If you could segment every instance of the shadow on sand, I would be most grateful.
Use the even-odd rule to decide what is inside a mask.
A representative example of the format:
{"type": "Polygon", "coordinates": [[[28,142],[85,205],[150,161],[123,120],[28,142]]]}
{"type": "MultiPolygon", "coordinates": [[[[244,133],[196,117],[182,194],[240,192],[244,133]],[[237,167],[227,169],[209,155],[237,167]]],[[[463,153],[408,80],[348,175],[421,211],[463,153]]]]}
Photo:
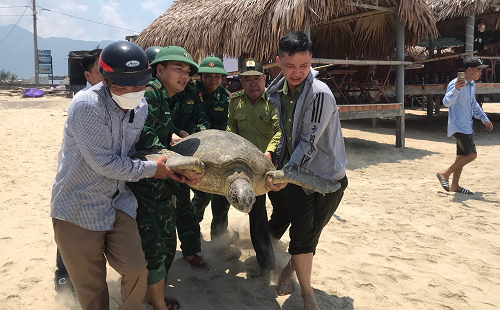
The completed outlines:
{"type": "Polygon", "coordinates": [[[470,195],[458,193],[449,193],[449,194],[454,196],[452,200],[452,202],[459,203],[463,206],[467,208],[472,208],[466,203],[469,201],[477,200],[487,202],[485,203],[499,204],[500,202],[499,200],[495,200],[487,199],[483,196],[485,195],[492,196],[496,194],[495,192],[481,192],[477,191],[472,195],[470,195]]]}
{"type": "MultiPolygon", "coordinates": [[[[433,116],[432,123],[428,124],[426,115],[420,115],[409,113],[406,114],[405,127],[405,132],[406,138],[432,141],[437,142],[448,142],[455,145],[453,138],[447,139],[447,132],[448,112],[445,110],[433,116]]],[[[379,134],[395,136],[395,119],[379,119],[376,127],[372,128],[372,119],[360,119],[358,120],[346,120],[342,121],[342,127],[348,129],[372,132],[379,134]]],[[[492,134],[499,135],[500,131],[500,113],[487,113],[489,119],[493,122],[494,128],[492,132],[487,131],[481,121],[474,119],[474,127],[475,137],[480,145],[486,146],[489,145],[498,145],[493,139],[483,139],[492,134]]]]}
{"type": "MultiPolygon", "coordinates": [[[[314,289],[315,296],[320,309],[337,310],[354,310],[354,301],[350,296],[339,297],[335,295],[332,295],[320,290],[314,289]]],[[[291,294],[289,298],[285,301],[282,307],[277,309],[288,310],[303,310],[303,302],[302,298],[300,294],[300,288],[291,294]]],[[[293,283],[297,286],[299,284],[293,283]]]]}
{"type": "Polygon", "coordinates": [[[348,160],[346,168],[350,170],[365,168],[372,165],[376,165],[382,163],[393,163],[405,160],[414,160],[438,153],[425,150],[407,147],[406,149],[397,148],[392,144],[382,143],[374,141],[355,138],[345,138],[345,146],[348,160]]]}

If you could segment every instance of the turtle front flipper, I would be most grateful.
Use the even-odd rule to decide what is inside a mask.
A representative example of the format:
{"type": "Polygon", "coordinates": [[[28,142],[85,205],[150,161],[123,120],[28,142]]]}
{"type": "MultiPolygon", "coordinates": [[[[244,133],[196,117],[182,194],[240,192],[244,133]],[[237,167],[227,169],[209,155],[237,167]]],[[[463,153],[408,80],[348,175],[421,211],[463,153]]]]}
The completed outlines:
{"type": "Polygon", "coordinates": [[[285,167],[281,170],[271,171],[267,172],[267,176],[271,178],[275,184],[284,183],[290,183],[298,185],[323,194],[334,192],[341,188],[341,186],[339,182],[335,180],[331,180],[320,177],[315,174],[311,171],[305,168],[293,164],[285,167]]]}
{"type": "Polygon", "coordinates": [[[152,149],[148,150],[140,151],[133,157],[138,159],[152,161],[162,156],[167,156],[167,160],[165,163],[170,169],[174,170],[183,170],[181,169],[192,170],[196,172],[196,173],[200,173],[204,171],[204,165],[202,161],[196,157],[186,156],[181,155],[170,150],[164,149],[152,149]]]}

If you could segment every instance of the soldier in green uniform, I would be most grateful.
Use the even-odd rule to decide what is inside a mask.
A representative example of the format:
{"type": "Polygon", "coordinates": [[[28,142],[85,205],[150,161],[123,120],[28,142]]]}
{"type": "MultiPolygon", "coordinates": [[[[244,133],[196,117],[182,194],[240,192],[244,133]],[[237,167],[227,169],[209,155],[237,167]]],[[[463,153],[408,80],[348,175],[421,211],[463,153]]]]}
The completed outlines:
{"type": "MultiPolygon", "coordinates": [[[[190,262],[191,266],[198,267],[204,267],[206,263],[205,259],[196,253],[201,252],[200,231],[200,225],[195,215],[195,208],[190,197],[190,189],[188,185],[176,182],[172,182],[173,195],[175,196],[176,224],[179,240],[180,240],[183,259],[190,262]]],[[[181,137],[173,134],[172,143],[176,142],[188,135],[198,131],[208,129],[210,125],[208,118],[205,113],[205,108],[201,94],[197,89],[194,81],[189,81],[185,89],[174,96],[175,104],[172,108],[172,113],[173,127],[187,133],[181,137]]],[[[209,194],[199,192],[202,197],[209,194]]]]}
{"type": "MultiPolygon", "coordinates": [[[[201,93],[197,88],[196,81],[190,80],[183,92],[178,93],[174,96],[176,103],[174,111],[173,123],[178,128],[182,128],[185,132],[189,134],[210,128],[209,118],[206,112],[205,107],[201,93]]],[[[177,137],[173,136],[173,144],[184,137],[177,137]]]]}
{"type": "MultiPolygon", "coordinates": [[[[227,131],[232,132],[241,136],[248,140],[258,148],[272,161],[271,156],[275,151],[281,136],[276,110],[273,104],[267,101],[267,95],[265,91],[265,78],[262,64],[257,59],[247,59],[242,63],[240,74],[243,90],[231,94],[231,100],[229,104],[229,110],[227,127],[227,131]]],[[[269,233],[268,219],[266,209],[266,195],[256,196],[256,200],[249,215],[250,231],[252,243],[256,253],[257,262],[262,271],[257,276],[268,274],[274,267],[275,263],[275,259],[272,245],[269,233]]]]}
{"type": "MultiPolygon", "coordinates": [[[[228,115],[228,106],[230,98],[230,94],[226,89],[222,87],[222,78],[227,75],[222,61],[216,57],[206,57],[200,62],[199,71],[201,78],[201,83],[195,83],[197,92],[201,97],[205,106],[205,110],[210,122],[210,129],[226,130],[228,115]]],[[[194,191],[195,195],[193,199],[193,204],[195,208],[198,221],[202,221],[205,209],[211,199],[211,206],[213,218],[211,225],[211,238],[213,239],[227,232],[228,220],[227,214],[229,210],[230,204],[224,196],[207,194],[199,191],[194,191]]]]}
{"type": "MultiPolygon", "coordinates": [[[[166,310],[178,307],[177,301],[164,296],[165,281],[176,251],[175,210],[172,200],[172,189],[169,180],[146,180],[135,183],[128,183],[138,201],[137,222],[142,241],[142,245],[148,265],[148,280],[147,297],[155,310],[166,310]]],[[[189,80],[190,76],[197,72],[198,67],[190,55],[182,47],[170,46],[162,49],[151,64],[156,73],[156,78],[147,84],[144,96],[148,103],[148,115],[140,139],[136,145],[136,150],[144,150],[152,148],[169,148],[173,132],[180,136],[188,135],[173,124],[171,109],[176,104],[172,98],[175,94],[183,91],[189,80]]],[[[201,178],[203,174],[196,174],[191,171],[185,171],[181,174],[186,175],[186,183],[192,184],[201,178]]]]}

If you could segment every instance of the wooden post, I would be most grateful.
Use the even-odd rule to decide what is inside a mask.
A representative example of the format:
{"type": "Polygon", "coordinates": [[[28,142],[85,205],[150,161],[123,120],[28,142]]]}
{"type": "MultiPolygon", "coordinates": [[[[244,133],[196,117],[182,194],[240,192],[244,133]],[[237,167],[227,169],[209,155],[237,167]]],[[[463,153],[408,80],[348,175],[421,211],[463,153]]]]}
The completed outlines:
{"type": "MultiPolygon", "coordinates": [[[[427,123],[431,124],[432,123],[433,115],[433,106],[434,96],[428,94],[427,99],[427,123]]],[[[429,78],[427,83],[432,84],[432,80],[434,75],[434,63],[430,61],[427,65],[427,71],[429,78]]],[[[432,40],[429,40],[429,46],[428,50],[429,54],[429,59],[432,59],[434,55],[434,44],[432,40]]]]}
{"type": "MultiPolygon", "coordinates": [[[[402,66],[409,65],[423,63],[423,62],[399,61],[369,60],[363,60],[341,59],[330,59],[312,58],[312,63],[317,64],[322,64],[319,68],[328,66],[333,65],[342,65],[342,64],[359,66],[370,65],[393,65],[391,66],[404,65],[402,66]]],[[[404,53],[403,56],[404,58],[404,53]]]]}
{"type": "Polygon", "coordinates": [[[444,96],[440,95],[436,97],[435,108],[435,112],[434,110],[435,114],[441,113],[440,112],[440,107],[443,97],[444,96]]]}
{"type": "Polygon", "coordinates": [[[306,20],[306,24],[304,26],[304,32],[308,37],[310,41],[311,39],[311,30],[309,18],[306,20]]]}
{"type": "Polygon", "coordinates": [[[474,29],[475,31],[474,22],[475,18],[473,14],[468,14],[466,17],[466,33],[465,52],[469,52],[473,51],[474,39],[474,29]]]}
{"type": "Polygon", "coordinates": [[[426,95],[427,107],[426,105],[427,117],[427,122],[428,124],[432,124],[433,120],[433,109],[434,95],[426,95]]]}
{"type": "MultiPolygon", "coordinates": [[[[396,102],[401,103],[400,116],[396,116],[396,147],[405,148],[405,120],[404,97],[404,66],[399,64],[396,68],[396,102]]],[[[404,30],[404,25],[400,18],[398,14],[396,17],[396,61],[404,61],[405,43],[404,30]]]]}

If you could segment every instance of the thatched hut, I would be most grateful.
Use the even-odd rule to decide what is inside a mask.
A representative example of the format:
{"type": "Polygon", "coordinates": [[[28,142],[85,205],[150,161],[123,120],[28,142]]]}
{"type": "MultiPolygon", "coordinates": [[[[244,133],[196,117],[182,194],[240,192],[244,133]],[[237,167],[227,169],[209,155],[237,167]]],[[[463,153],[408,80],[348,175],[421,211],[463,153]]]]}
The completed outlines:
{"type": "Polygon", "coordinates": [[[499,10],[500,6],[497,5],[498,0],[483,0],[479,1],[475,0],[426,0],[435,17],[438,22],[437,26],[441,37],[446,37],[455,36],[459,33],[465,33],[466,16],[470,15],[475,17],[484,19],[486,23],[487,29],[494,30],[500,29],[500,22],[499,20],[500,14],[499,10]]]}
{"type": "Polygon", "coordinates": [[[277,53],[277,42],[282,35],[295,30],[303,30],[309,25],[314,48],[314,57],[345,59],[393,59],[395,52],[395,27],[397,14],[405,27],[406,46],[411,46],[422,38],[437,36],[436,20],[425,0],[366,0],[362,1],[344,0],[219,0],[215,1],[177,0],[166,12],[160,16],[137,37],[136,43],[145,48],[155,45],[163,46],[174,45],[184,46],[197,59],[210,54],[222,54],[232,57],[253,57],[266,61],[274,59],[277,53]]]}
{"type": "MultiPolygon", "coordinates": [[[[437,26],[439,33],[439,39],[435,42],[435,47],[444,47],[458,45],[462,44],[465,39],[465,35],[467,31],[467,22],[474,23],[473,19],[467,20],[467,16],[476,18],[476,22],[479,18],[484,20],[488,31],[500,30],[500,7],[497,0],[426,0],[437,21],[437,26]]],[[[500,50],[497,48],[489,48],[489,54],[496,55],[500,50]]],[[[486,51],[479,51],[484,55],[486,51]]]]}
{"type": "Polygon", "coordinates": [[[429,0],[425,0],[435,15],[437,20],[440,21],[462,17],[469,15],[469,14],[475,16],[485,13],[490,12],[494,12],[496,9],[497,0],[429,0]]]}

